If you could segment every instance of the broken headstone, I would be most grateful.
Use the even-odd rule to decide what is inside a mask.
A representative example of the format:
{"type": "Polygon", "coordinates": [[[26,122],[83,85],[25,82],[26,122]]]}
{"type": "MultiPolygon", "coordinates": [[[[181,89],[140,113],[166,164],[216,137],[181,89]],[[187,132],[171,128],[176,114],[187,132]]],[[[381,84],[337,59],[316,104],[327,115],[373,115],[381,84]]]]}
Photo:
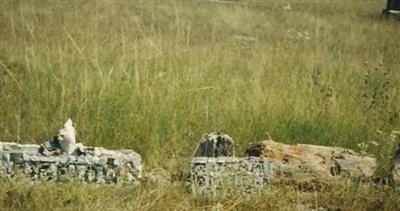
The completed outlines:
{"type": "Polygon", "coordinates": [[[88,147],[81,145],[80,149],[85,152],[80,154],[75,152],[69,155],[65,153],[48,155],[41,153],[39,145],[25,145],[14,143],[4,142],[0,142],[0,175],[4,177],[11,178],[17,176],[22,176],[27,177],[34,181],[40,180],[43,181],[80,181],[88,183],[137,183],[142,176],[141,157],[139,154],[131,150],[108,150],[101,147],[88,147]]]}
{"type": "Polygon", "coordinates": [[[75,142],[76,144],[75,137],[75,129],[72,124],[73,124],[71,119],[68,119],[66,123],[64,124],[64,128],[60,129],[59,136],[58,134],[58,139],[61,149],[68,154],[71,154],[75,149],[75,142]]]}
{"type": "Polygon", "coordinates": [[[52,139],[47,142],[43,144],[41,144],[40,152],[47,155],[52,154],[59,154],[63,152],[64,152],[68,154],[72,154],[75,150],[77,146],[76,143],[75,133],[75,129],[72,124],[73,124],[72,120],[68,119],[66,123],[64,124],[64,128],[60,129],[59,134],[52,139]]]}
{"type": "Polygon", "coordinates": [[[142,176],[141,157],[139,154],[131,150],[108,150],[101,147],[87,147],[79,143],[75,144],[75,129],[72,125],[72,120],[69,119],[56,137],[49,141],[41,145],[23,145],[15,143],[0,142],[0,176],[11,178],[17,176],[26,176],[32,180],[55,181],[76,180],[88,183],[137,183],[142,176]]]}
{"type": "Polygon", "coordinates": [[[225,134],[217,132],[213,132],[205,136],[205,137],[201,142],[198,147],[195,153],[195,157],[216,157],[227,156],[229,157],[234,156],[234,141],[232,138],[225,134]]]}
{"type": "Polygon", "coordinates": [[[262,190],[271,181],[273,173],[273,162],[270,161],[261,157],[234,157],[234,140],[226,134],[214,132],[208,135],[202,140],[197,149],[194,157],[190,163],[190,177],[192,193],[196,195],[205,195],[209,196],[243,194],[253,194],[262,190]]]}

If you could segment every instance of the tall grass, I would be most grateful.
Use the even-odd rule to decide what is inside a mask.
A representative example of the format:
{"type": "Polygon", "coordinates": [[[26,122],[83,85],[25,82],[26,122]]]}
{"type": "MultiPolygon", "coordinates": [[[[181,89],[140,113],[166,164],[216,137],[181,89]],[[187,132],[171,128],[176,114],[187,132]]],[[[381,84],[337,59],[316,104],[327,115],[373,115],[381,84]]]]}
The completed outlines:
{"type": "Polygon", "coordinates": [[[103,146],[111,148],[131,148],[143,155],[147,168],[162,167],[172,157],[182,163],[190,157],[202,135],[213,130],[219,130],[230,134],[238,143],[238,151],[242,151],[248,143],[265,139],[270,135],[275,140],[288,143],[308,143],[341,146],[359,150],[358,144],[374,141],[380,145],[366,150],[387,159],[387,147],[391,145],[375,131],[379,130],[386,134],[400,127],[399,23],[384,18],[379,14],[385,1],[293,1],[291,12],[283,10],[281,1],[250,1],[239,4],[218,4],[201,1],[12,1],[0,1],[0,140],[24,143],[40,143],[53,136],[67,118],[71,117],[76,124],[79,141],[86,145],[103,146]]]}

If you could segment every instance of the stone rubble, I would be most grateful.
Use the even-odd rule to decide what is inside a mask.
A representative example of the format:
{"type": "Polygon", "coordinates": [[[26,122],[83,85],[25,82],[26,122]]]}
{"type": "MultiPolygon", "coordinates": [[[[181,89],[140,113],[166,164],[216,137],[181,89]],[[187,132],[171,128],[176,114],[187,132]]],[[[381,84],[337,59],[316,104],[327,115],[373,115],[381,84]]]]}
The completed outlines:
{"type": "Polygon", "coordinates": [[[0,142],[0,176],[8,178],[19,176],[24,176],[29,178],[34,181],[81,181],[87,183],[137,183],[142,176],[141,157],[139,154],[131,150],[108,150],[101,147],[87,147],[77,143],[77,148],[71,154],[58,150],[49,151],[38,145],[25,145],[14,143],[4,142],[0,142]]]}
{"type": "Polygon", "coordinates": [[[131,150],[108,150],[101,147],[87,147],[80,143],[76,143],[75,132],[72,120],[68,119],[64,126],[53,139],[40,145],[25,145],[14,143],[4,142],[0,142],[0,176],[10,178],[20,176],[24,176],[29,178],[34,181],[40,180],[43,181],[81,181],[87,183],[138,183],[140,178],[142,177],[141,156],[137,153],[131,150]]]}

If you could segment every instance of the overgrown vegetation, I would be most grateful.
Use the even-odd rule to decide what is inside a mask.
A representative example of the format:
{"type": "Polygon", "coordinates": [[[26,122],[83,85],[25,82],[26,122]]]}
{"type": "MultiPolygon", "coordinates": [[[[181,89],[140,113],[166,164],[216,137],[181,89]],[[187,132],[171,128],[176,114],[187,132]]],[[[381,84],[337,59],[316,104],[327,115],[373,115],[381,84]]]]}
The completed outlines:
{"type": "MultiPolygon", "coordinates": [[[[240,153],[251,142],[267,139],[269,133],[274,140],[288,143],[306,143],[342,146],[374,154],[385,167],[396,145],[390,135],[392,131],[400,129],[400,96],[399,23],[382,17],[380,13],[386,1],[293,1],[291,11],[285,11],[281,1],[251,1],[238,4],[219,4],[202,1],[137,1],[0,1],[0,140],[24,143],[42,143],[55,134],[69,116],[77,123],[78,141],[86,145],[133,149],[143,156],[147,170],[161,168],[171,172],[186,171],[187,163],[202,135],[214,130],[220,130],[235,138],[240,153]]],[[[389,188],[343,185],[312,193],[301,193],[289,187],[276,187],[264,197],[248,201],[240,198],[223,199],[212,201],[192,198],[187,190],[178,185],[160,187],[148,184],[138,188],[128,187],[101,187],[76,184],[56,186],[52,184],[33,186],[24,181],[0,182],[0,209],[88,209],[207,209],[219,202],[226,208],[293,209],[299,203],[343,209],[398,209],[400,198],[389,188]]]]}

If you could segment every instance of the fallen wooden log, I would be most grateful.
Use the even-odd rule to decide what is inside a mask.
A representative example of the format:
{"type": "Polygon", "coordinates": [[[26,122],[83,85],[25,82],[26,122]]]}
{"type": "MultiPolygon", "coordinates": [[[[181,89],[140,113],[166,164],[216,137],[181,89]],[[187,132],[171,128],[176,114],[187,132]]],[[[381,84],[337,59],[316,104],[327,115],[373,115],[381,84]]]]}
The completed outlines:
{"type": "Polygon", "coordinates": [[[246,152],[248,156],[262,157],[266,159],[274,161],[274,182],[292,183],[301,184],[308,184],[334,181],[345,178],[358,179],[366,180],[373,177],[377,168],[377,162],[375,158],[367,156],[362,156],[351,150],[338,147],[321,146],[315,145],[302,144],[288,145],[269,140],[258,143],[252,144],[246,152]]]}

